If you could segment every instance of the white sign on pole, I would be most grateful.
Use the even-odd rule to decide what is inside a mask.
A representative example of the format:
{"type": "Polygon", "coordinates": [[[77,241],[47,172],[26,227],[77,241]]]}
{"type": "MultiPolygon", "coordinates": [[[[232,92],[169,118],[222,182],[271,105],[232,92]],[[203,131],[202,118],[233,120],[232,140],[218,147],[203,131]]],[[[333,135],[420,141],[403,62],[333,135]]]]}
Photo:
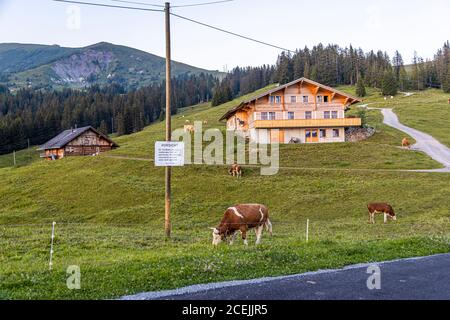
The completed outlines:
{"type": "Polygon", "coordinates": [[[157,141],[155,144],[155,166],[184,166],[184,142],[161,141],[157,141]]]}

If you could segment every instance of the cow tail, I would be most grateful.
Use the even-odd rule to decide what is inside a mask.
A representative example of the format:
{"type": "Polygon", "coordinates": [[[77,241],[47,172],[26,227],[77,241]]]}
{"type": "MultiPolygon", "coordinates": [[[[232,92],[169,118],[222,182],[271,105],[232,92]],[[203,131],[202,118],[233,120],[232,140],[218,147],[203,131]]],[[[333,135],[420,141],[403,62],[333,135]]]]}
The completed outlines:
{"type": "Polygon", "coordinates": [[[271,236],[272,234],[272,224],[268,218],[267,219],[265,223],[265,224],[266,232],[267,230],[270,234],[271,236]]]}

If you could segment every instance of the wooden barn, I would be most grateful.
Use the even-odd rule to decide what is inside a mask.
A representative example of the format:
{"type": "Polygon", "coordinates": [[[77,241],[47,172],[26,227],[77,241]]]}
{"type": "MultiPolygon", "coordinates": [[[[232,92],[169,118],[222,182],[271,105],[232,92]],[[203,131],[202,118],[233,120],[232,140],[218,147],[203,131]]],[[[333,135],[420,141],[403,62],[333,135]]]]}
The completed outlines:
{"type": "Polygon", "coordinates": [[[42,145],[37,149],[45,152],[40,157],[50,160],[54,160],[62,158],[66,156],[73,156],[96,155],[102,152],[110,150],[119,146],[108,137],[90,126],[84,127],[66,130],[42,145]]]}

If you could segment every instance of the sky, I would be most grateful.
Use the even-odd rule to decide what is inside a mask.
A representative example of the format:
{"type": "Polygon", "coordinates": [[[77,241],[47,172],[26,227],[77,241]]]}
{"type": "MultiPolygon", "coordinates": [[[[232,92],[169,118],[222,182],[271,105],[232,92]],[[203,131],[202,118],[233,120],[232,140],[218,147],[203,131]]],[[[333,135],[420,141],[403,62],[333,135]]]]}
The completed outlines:
{"type": "MultiPolygon", "coordinates": [[[[450,0],[318,0],[312,1],[296,0],[235,0],[231,2],[193,7],[173,8],[172,12],[237,33],[292,50],[306,46],[311,47],[319,43],[361,47],[364,51],[375,50],[385,51],[392,57],[395,50],[399,50],[405,62],[409,64],[415,51],[424,59],[431,58],[446,40],[450,40],[450,0]]],[[[48,44],[56,44],[69,47],[81,47],[104,41],[132,47],[161,56],[165,55],[164,28],[164,14],[160,12],[148,12],[74,5],[45,0],[0,0],[0,43],[10,42],[48,44]]],[[[280,50],[238,38],[182,20],[172,16],[171,20],[172,38],[172,59],[202,68],[224,71],[237,66],[255,66],[275,63],[280,50]]],[[[172,0],[172,6],[212,1],[208,0],[172,0]]],[[[80,0],[80,1],[133,6],[108,0],[80,0]]],[[[163,0],[133,0],[155,4],[165,4],[163,0]]]]}

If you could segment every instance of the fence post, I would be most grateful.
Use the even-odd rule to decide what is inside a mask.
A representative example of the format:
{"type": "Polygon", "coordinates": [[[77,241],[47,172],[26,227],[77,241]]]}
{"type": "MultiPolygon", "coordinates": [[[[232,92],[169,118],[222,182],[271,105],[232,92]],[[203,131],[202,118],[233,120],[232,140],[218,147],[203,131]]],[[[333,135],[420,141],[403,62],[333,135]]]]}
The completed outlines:
{"type": "Polygon", "coordinates": [[[52,264],[53,266],[52,260],[54,249],[53,251],[54,239],[54,233],[56,221],[52,223],[52,227],[51,244],[50,252],[49,269],[51,272],[52,268],[52,264]]]}
{"type": "Polygon", "coordinates": [[[307,219],[306,228],[306,242],[310,241],[309,240],[309,219],[307,219]]]}
{"type": "Polygon", "coordinates": [[[13,150],[13,158],[14,168],[16,165],[16,159],[15,150],[13,150]]]}

